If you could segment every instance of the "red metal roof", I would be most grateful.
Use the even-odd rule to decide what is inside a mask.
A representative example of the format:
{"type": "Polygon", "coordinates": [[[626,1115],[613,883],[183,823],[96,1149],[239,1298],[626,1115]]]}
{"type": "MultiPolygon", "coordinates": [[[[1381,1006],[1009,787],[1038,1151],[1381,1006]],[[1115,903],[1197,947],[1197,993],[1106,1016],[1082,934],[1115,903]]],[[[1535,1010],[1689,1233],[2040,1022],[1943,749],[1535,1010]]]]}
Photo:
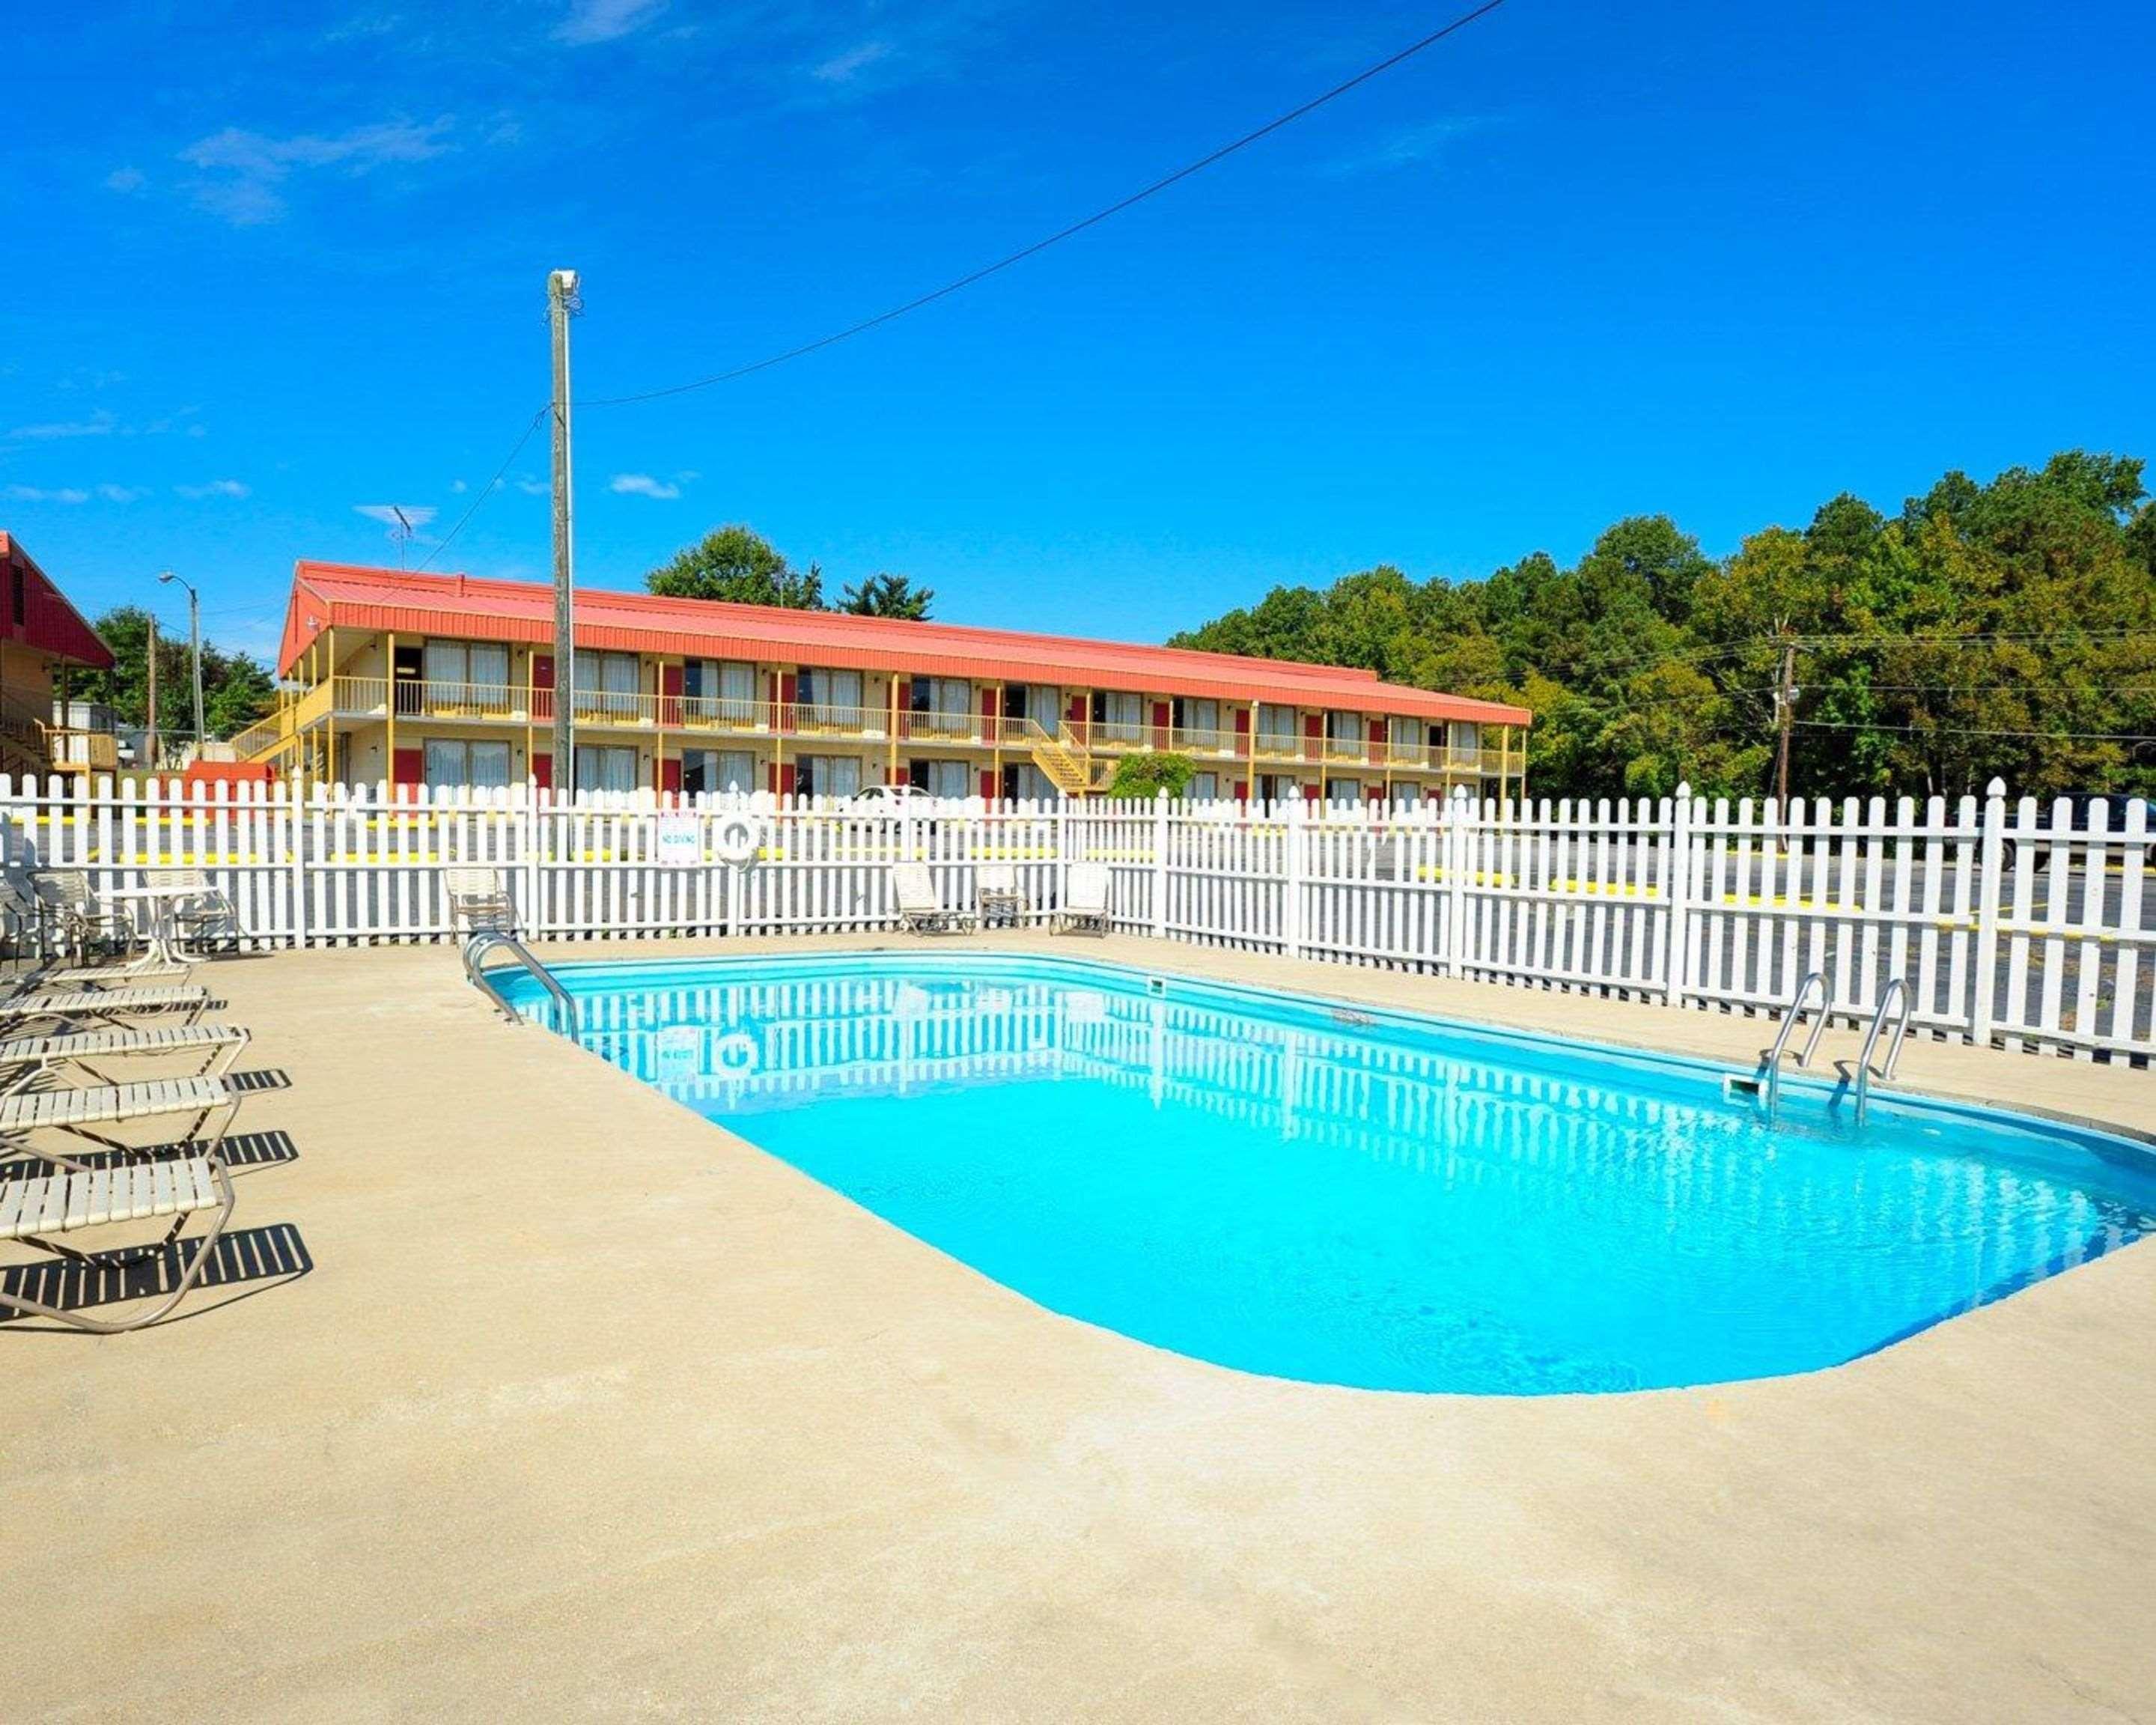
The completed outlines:
{"type": "Polygon", "coordinates": [[[0,531],[0,578],[13,579],[4,573],[12,567],[21,569],[23,583],[23,621],[17,624],[12,592],[0,593],[0,638],[16,640],[71,664],[100,669],[109,668],[115,661],[110,649],[20,544],[8,533],[0,531]]]}
{"type": "MultiPolygon", "coordinates": [[[[575,630],[579,647],[1010,681],[1246,701],[1257,699],[1372,713],[1525,725],[1531,715],[1517,706],[1384,683],[1368,670],[926,622],[660,597],[648,593],[578,588],[575,630]]],[[[305,649],[329,627],[544,644],[552,639],[552,586],[300,561],[297,567],[279,661],[288,675],[305,649]]]]}

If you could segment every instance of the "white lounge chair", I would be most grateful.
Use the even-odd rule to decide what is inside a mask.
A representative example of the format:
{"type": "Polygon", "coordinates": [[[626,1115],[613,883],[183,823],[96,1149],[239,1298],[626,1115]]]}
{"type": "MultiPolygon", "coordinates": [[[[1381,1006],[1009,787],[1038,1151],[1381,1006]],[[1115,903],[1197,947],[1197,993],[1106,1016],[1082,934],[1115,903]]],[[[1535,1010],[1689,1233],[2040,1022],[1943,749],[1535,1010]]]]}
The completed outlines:
{"type": "Polygon", "coordinates": [[[1081,932],[1103,936],[1109,932],[1108,896],[1110,882],[1108,867],[1098,862],[1074,863],[1069,867],[1063,900],[1057,911],[1055,927],[1060,932],[1081,932]]]}
{"type": "Polygon", "coordinates": [[[921,934],[966,932],[974,922],[971,911],[943,907],[937,896],[927,864],[917,862],[902,862],[891,865],[891,877],[901,926],[908,932],[921,934]]]}
{"type": "Polygon", "coordinates": [[[30,1024],[49,1020],[56,1024],[72,1025],[146,1014],[187,1011],[191,1020],[208,1002],[208,989],[193,983],[138,988],[90,988],[56,993],[33,993],[0,1000],[0,1027],[30,1024]]]}
{"type": "Polygon", "coordinates": [[[199,1071],[207,1076],[223,1076],[251,1039],[246,1028],[215,1023],[133,1027],[0,1041],[0,1075],[23,1067],[76,1066],[100,1082],[115,1082],[95,1062],[203,1052],[207,1057],[199,1071]]]}
{"type": "Polygon", "coordinates": [[[516,908],[501,870],[486,867],[456,867],[444,870],[442,876],[453,926],[467,936],[486,932],[516,933],[516,908]]]}
{"type": "Polygon", "coordinates": [[[95,906],[86,871],[76,870],[46,870],[33,876],[33,889],[45,911],[60,950],[72,955],[80,965],[87,962],[92,946],[108,942],[117,953],[123,955],[136,943],[137,932],[126,911],[95,906]]]}
{"type": "Polygon", "coordinates": [[[198,1243],[169,1294],[146,1310],[120,1320],[97,1319],[0,1288],[0,1305],[99,1333],[116,1333],[153,1322],[172,1312],[199,1279],[229,1220],[236,1199],[222,1162],[213,1155],[192,1155],[95,1169],[69,1168],[52,1173],[0,1181],[0,1240],[18,1241],[72,1258],[81,1255],[50,1243],[55,1236],[117,1223],[174,1217],[161,1247],[175,1240],[192,1213],[216,1207],[216,1218],[198,1243]]]}
{"type": "Polygon", "coordinates": [[[178,1139],[210,1154],[220,1145],[237,1111],[241,1098],[224,1077],[196,1075],[73,1088],[63,1085],[49,1069],[38,1069],[28,1086],[0,1096],[0,1153],[27,1157],[64,1166],[85,1167],[79,1157],[62,1154],[33,1142],[33,1133],[58,1132],[81,1138],[100,1151],[137,1155],[145,1147],[116,1140],[92,1128],[186,1115],[194,1117],[178,1139]],[[209,1137],[196,1142],[213,1115],[223,1115],[209,1137]]]}
{"type": "Polygon", "coordinates": [[[982,864],[976,868],[975,886],[978,911],[983,924],[999,917],[1016,927],[1029,909],[1019,886],[1017,867],[1009,864],[982,864]]]}
{"type": "Polygon", "coordinates": [[[166,878],[172,886],[188,893],[172,906],[170,911],[174,939],[181,951],[199,954],[219,947],[236,947],[239,932],[237,913],[228,894],[199,869],[175,871],[166,878]]]}

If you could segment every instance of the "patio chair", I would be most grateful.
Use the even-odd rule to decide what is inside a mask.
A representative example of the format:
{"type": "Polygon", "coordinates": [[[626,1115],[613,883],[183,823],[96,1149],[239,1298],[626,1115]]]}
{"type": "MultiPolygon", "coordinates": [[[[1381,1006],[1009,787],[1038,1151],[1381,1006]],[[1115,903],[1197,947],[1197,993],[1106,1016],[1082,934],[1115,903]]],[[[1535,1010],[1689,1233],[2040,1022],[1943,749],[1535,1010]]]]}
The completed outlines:
{"type": "Polygon", "coordinates": [[[121,1319],[97,1319],[0,1287],[0,1305],[97,1333],[116,1333],[152,1323],[172,1312],[199,1280],[231,1218],[236,1197],[223,1164],[215,1155],[198,1154],[95,1169],[68,1168],[53,1173],[0,1181],[0,1240],[18,1241],[97,1268],[96,1261],[72,1249],[52,1243],[57,1236],[119,1223],[173,1217],[172,1226],[151,1252],[174,1243],[193,1212],[216,1208],[215,1219],[197,1244],[169,1293],[144,1311],[121,1319]]]}
{"type": "Polygon", "coordinates": [[[1109,932],[1108,896],[1110,882],[1108,867],[1100,863],[1085,862],[1070,865],[1063,898],[1055,916],[1056,931],[1105,935],[1109,932]]]}
{"type": "Polygon", "coordinates": [[[982,864],[976,869],[976,893],[978,910],[983,923],[998,917],[1015,926],[1029,908],[1019,885],[1017,867],[1009,864],[982,864]]]}
{"type": "Polygon", "coordinates": [[[98,1064],[127,1059],[199,1053],[207,1056],[198,1071],[205,1076],[222,1076],[250,1041],[250,1032],[244,1027],[214,1023],[128,1028],[0,1040],[0,1074],[12,1073],[25,1066],[75,1067],[100,1083],[117,1082],[98,1064]]]}
{"type": "Polygon", "coordinates": [[[32,1067],[22,1086],[0,1095],[0,1156],[27,1158],[65,1167],[86,1168],[89,1164],[33,1140],[40,1132],[60,1132],[80,1138],[100,1152],[139,1158],[147,1147],[110,1137],[95,1128],[192,1114],[193,1122],[177,1136],[191,1150],[214,1154],[230,1127],[242,1098],[224,1077],[196,1075],[73,1088],[64,1084],[51,1066],[32,1067]],[[223,1116],[208,1139],[197,1142],[213,1116],[223,1116]]]}
{"type": "Polygon", "coordinates": [[[171,878],[173,886],[187,891],[189,896],[177,901],[171,911],[175,942],[181,951],[192,955],[237,948],[239,932],[237,912],[228,894],[200,870],[175,870],[171,878]]]}
{"type": "Polygon", "coordinates": [[[443,877],[452,924],[467,937],[486,932],[497,932],[514,936],[516,932],[516,911],[501,870],[485,867],[457,867],[444,870],[443,877]]]}
{"type": "Polygon", "coordinates": [[[34,892],[9,875],[0,875],[0,942],[9,957],[44,957],[47,947],[50,918],[48,908],[34,892]]]}
{"type": "Polygon", "coordinates": [[[124,910],[97,907],[92,898],[86,872],[74,870],[47,870],[34,876],[34,891],[44,906],[59,949],[74,957],[78,965],[86,964],[94,947],[106,942],[116,953],[125,953],[135,945],[138,935],[133,920],[124,910]]]}
{"type": "Polygon", "coordinates": [[[190,1024],[208,1002],[208,990],[198,984],[177,984],[141,988],[87,988],[62,992],[24,993],[0,1001],[0,1028],[18,1027],[49,1021],[57,1026],[70,1026],[151,1014],[187,1011],[190,1024]]]}
{"type": "Polygon", "coordinates": [[[943,907],[937,896],[927,864],[910,861],[892,864],[891,878],[901,928],[916,934],[962,932],[970,929],[974,920],[972,912],[943,907]]]}

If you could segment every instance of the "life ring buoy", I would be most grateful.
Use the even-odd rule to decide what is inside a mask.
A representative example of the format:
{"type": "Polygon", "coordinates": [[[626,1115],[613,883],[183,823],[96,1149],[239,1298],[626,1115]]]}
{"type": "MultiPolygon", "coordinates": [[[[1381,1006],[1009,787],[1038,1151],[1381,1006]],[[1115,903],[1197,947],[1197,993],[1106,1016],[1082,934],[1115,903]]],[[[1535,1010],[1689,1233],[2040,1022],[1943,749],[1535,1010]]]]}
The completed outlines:
{"type": "Polygon", "coordinates": [[[713,1055],[716,1068],[721,1076],[744,1076],[753,1074],[760,1065],[760,1050],[755,1040],[745,1032],[734,1031],[721,1038],[714,1045],[713,1055]]]}
{"type": "Polygon", "coordinates": [[[762,824],[746,814],[733,814],[721,818],[715,829],[713,843],[716,855],[723,861],[736,865],[746,865],[756,860],[763,847],[763,830],[762,824]]]}

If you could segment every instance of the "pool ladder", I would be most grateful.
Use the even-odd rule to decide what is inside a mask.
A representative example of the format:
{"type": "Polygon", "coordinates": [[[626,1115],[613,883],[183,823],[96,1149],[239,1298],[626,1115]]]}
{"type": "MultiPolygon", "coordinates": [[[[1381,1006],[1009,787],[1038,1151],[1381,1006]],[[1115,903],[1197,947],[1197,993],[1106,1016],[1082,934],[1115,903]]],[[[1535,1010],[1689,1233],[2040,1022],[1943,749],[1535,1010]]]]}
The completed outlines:
{"type": "Polygon", "coordinates": [[[484,967],[485,959],[496,952],[506,952],[533,976],[554,1002],[563,1033],[573,1039],[578,1034],[578,1021],[575,1002],[562,986],[514,935],[495,929],[474,934],[464,945],[463,961],[468,979],[491,999],[506,1019],[516,1023],[521,1019],[484,967]]]}
{"type": "MultiPolygon", "coordinates": [[[[1748,1090],[1762,1104],[1769,1126],[1778,1119],[1780,1078],[1789,1040],[1815,992],[1819,1001],[1811,1030],[1794,1064],[1808,1069],[1834,1012],[1824,973],[1816,970],[1805,973],[1784,1011],[1773,1044],[1763,1055],[1758,1070],[1750,1078],[1727,1080],[1724,1091],[1748,1090]]],[[[1905,979],[1898,976],[1888,979],[1867,1026],[1853,1081],[1853,1123],[1861,1126],[1865,1119],[1872,1079],[1892,1080],[1908,1028],[1912,1001],[1905,979]],[[1882,1063],[1875,1064],[1874,1055],[1891,1019],[1892,1026],[1882,1063]]]]}

